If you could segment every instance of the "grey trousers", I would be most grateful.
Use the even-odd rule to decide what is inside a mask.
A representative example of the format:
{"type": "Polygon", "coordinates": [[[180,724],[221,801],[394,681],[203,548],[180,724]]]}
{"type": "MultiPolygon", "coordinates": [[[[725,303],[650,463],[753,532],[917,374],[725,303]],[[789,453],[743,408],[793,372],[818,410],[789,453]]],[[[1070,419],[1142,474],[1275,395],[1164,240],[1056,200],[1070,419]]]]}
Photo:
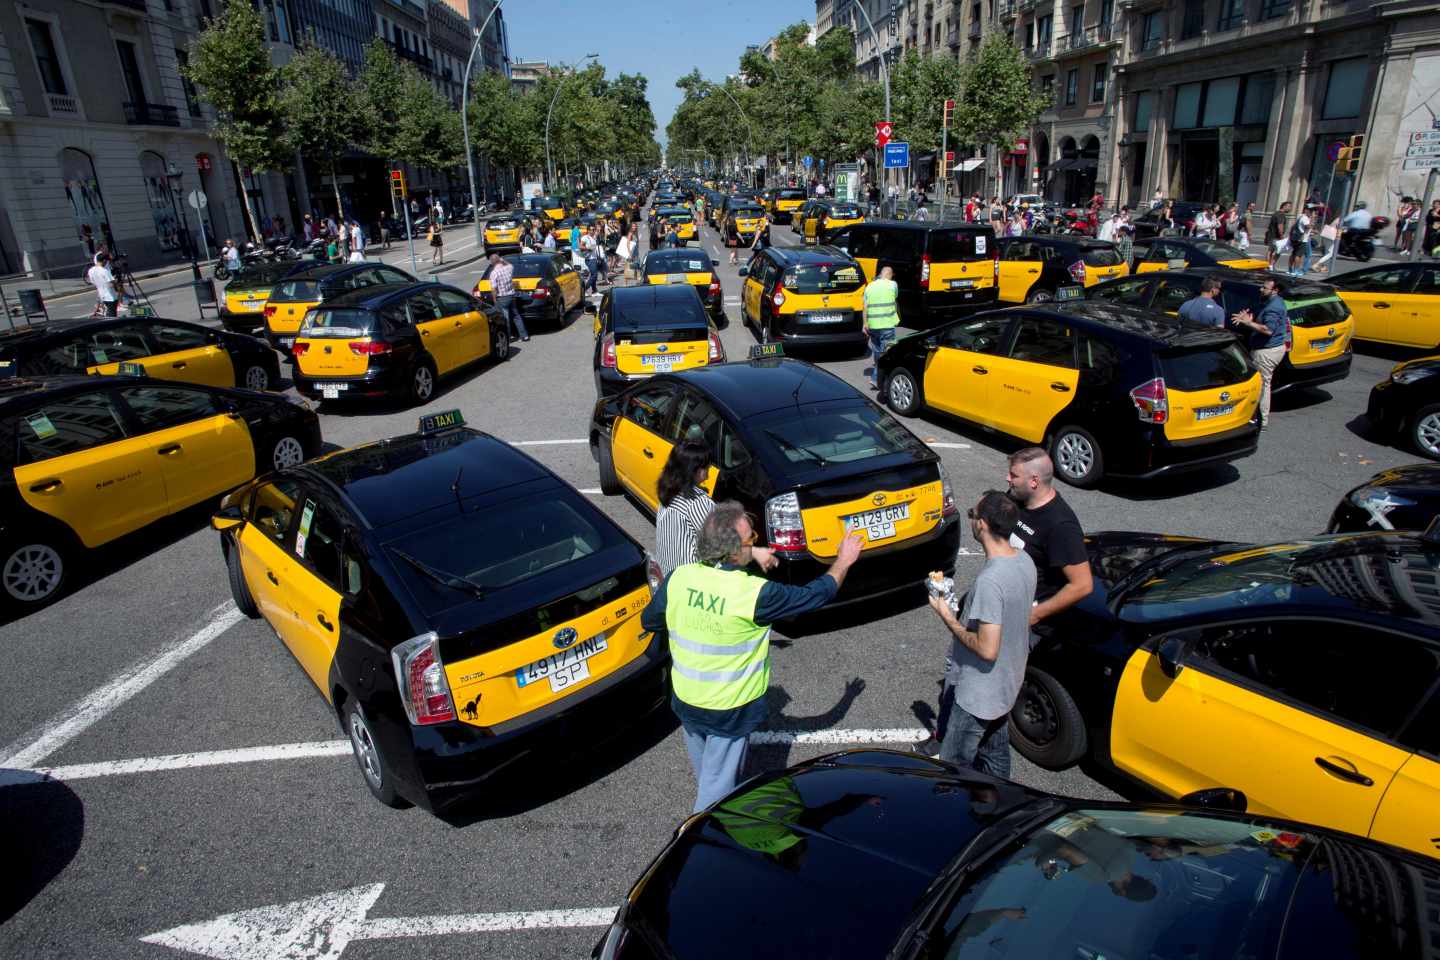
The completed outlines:
{"type": "Polygon", "coordinates": [[[697,796],[692,812],[700,812],[719,800],[734,789],[747,752],[748,736],[733,738],[706,735],[684,728],[686,746],[697,780],[697,796]]]}

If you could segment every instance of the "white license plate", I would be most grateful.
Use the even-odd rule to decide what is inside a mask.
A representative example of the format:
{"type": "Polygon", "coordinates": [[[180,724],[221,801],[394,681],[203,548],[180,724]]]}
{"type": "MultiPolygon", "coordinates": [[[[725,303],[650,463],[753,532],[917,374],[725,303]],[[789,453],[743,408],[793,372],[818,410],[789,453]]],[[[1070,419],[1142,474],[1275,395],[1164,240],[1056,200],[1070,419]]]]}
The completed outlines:
{"type": "Polygon", "coordinates": [[[909,518],[911,505],[907,503],[894,504],[874,510],[848,516],[844,518],[846,534],[862,530],[870,542],[890,538],[896,535],[895,523],[909,518]]]}
{"type": "Polygon", "coordinates": [[[847,318],[842,314],[830,313],[828,314],[812,314],[807,316],[807,322],[814,323],[838,323],[843,322],[847,318]]]}
{"type": "Polygon", "coordinates": [[[589,677],[588,659],[596,653],[603,651],[608,647],[605,636],[601,634],[581,642],[567,649],[518,669],[515,674],[518,686],[523,687],[548,678],[552,692],[559,692],[589,677]]]}
{"type": "Polygon", "coordinates": [[[642,366],[651,367],[660,372],[668,371],[678,363],[680,358],[669,354],[665,355],[642,355],[642,366]]]}
{"type": "Polygon", "coordinates": [[[1317,351],[1323,351],[1332,346],[1335,342],[1335,338],[1311,340],[1310,345],[1311,349],[1317,351]]]}
{"type": "Polygon", "coordinates": [[[264,305],[264,301],[256,299],[251,299],[249,300],[244,300],[240,301],[240,306],[247,308],[259,308],[264,305]]]}
{"type": "Polygon", "coordinates": [[[682,274],[670,274],[665,276],[665,282],[668,284],[681,284],[686,283],[688,279],[686,274],[680,273],[682,274]]]}
{"type": "Polygon", "coordinates": [[[958,289],[973,288],[975,284],[975,280],[959,279],[953,279],[949,281],[949,289],[958,289]]]}
{"type": "Polygon", "coordinates": [[[326,399],[334,399],[338,398],[340,394],[348,389],[349,384],[326,384],[321,386],[322,397],[326,399]]]}
{"type": "Polygon", "coordinates": [[[1235,408],[1235,404],[1229,404],[1215,406],[1196,408],[1196,420],[1205,420],[1227,415],[1233,412],[1235,408]]]}

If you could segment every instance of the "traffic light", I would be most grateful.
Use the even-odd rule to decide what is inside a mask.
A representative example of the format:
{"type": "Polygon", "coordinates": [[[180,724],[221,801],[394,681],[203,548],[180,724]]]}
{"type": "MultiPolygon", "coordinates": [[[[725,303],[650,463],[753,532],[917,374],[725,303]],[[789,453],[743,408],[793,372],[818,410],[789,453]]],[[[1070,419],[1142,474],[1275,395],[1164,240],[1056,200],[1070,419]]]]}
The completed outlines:
{"type": "Polygon", "coordinates": [[[943,126],[948,129],[952,124],[953,115],[955,104],[954,99],[947,99],[944,101],[943,122],[943,126]]]}
{"type": "Polygon", "coordinates": [[[405,200],[407,196],[406,185],[404,175],[401,170],[392,170],[390,173],[390,182],[392,197],[397,200],[405,200]]]}
{"type": "Polygon", "coordinates": [[[1358,171],[1360,164],[1365,137],[1364,135],[1354,135],[1349,140],[1349,146],[1342,154],[1342,159],[1340,165],[1341,170],[1346,173],[1353,173],[1358,171]]]}

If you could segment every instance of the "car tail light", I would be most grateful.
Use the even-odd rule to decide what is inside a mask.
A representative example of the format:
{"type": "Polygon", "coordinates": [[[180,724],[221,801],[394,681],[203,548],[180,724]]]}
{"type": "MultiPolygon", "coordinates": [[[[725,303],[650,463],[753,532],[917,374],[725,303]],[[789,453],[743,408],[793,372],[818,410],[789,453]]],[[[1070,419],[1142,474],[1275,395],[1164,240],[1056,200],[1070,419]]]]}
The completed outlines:
{"type": "Polygon", "coordinates": [[[1077,260],[1069,266],[1068,270],[1072,278],[1077,282],[1083,284],[1086,279],[1086,266],[1083,260],[1077,260]]]}
{"type": "Polygon", "coordinates": [[[993,258],[993,280],[998,286],[1000,279],[1000,256],[998,248],[997,248],[993,258]]]}
{"type": "Polygon", "coordinates": [[[550,295],[550,291],[548,287],[538,284],[532,293],[532,298],[542,300],[547,299],[550,295]]]}
{"type": "Polygon", "coordinates": [[[772,550],[785,553],[795,553],[807,550],[807,542],[797,496],[793,491],[770,499],[766,504],[766,523],[769,536],[769,544],[772,550]]]}
{"type": "Polygon", "coordinates": [[[651,589],[652,594],[659,590],[664,578],[662,569],[657,559],[652,555],[646,552],[646,571],[647,579],[651,589]]]}
{"type": "Polygon", "coordinates": [[[782,307],[786,300],[783,279],[778,283],[772,296],[772,302],[776,308],[782,307]]]}
{"type": "Polygon", "coordinates": [[[1130,391],[1130,396],[1136,407],[1142,422],[1164,424],[1168,419],[1168,395],[1164,378],[1155,378],[1140,385],[1130,391]]]}
{"type": "Polygon", "coordinates": [[[717,333],[712,332],[708,334],[709,348],[709,354],[708,358],[710,362],[721,362],[724,358],[723,348],[717,333]]]}
{"type": "Polygon", "coordinates": [[[456,712],[438,649],[438,635],[431,632],[413,638],[398,645],[392,651],[391,656],[400,696],[410,722],[414,724],[427,725],[456,720],[456,712]]]}
{"type": "Polygon", "coordinates": [[[304,341],[298,340],[291,345],[291,352],[294,357],[298,357],[306,353],[309,347],[309,343],[304,341]]]}
{"type": "Polygon", "coordinates": [[[709,284],[708,291],[708,295],[712,297],[720,296],[721,288],[719,281],[714,281],[709,284]]]}
{"type": "Polygon", "coordinates": [[[274,316],[278,309],[276,306],[267,304],[264,308],[264,315],[267,319],[274,316]]]}
{"type": "Polygon", "coordinates": [[[942,486],[942,517],[954,516],[958,511],[954,497],[953,487],[943,465],[937,462],[937,465],[942,486]]]}
{"type": "Polygon", "coordinates": [[[920,277],[920,281],[922,288],[928,290],[931,270],[931,259],[929,254],[922,254],[922,260],[920,277]]]}
{"type": "Polygon", "coordinates": [[[389,342],[366,341],[350,341],[349,347],[353,354],[364,356],[372,356],[390,353],[393,347],[389,342]]]}
{"type": "Polygon", "coordinates": [[[613,334],[607,333],[602,341],[601,366],[614,369],[617,365],[615,343],[613,334]]]}

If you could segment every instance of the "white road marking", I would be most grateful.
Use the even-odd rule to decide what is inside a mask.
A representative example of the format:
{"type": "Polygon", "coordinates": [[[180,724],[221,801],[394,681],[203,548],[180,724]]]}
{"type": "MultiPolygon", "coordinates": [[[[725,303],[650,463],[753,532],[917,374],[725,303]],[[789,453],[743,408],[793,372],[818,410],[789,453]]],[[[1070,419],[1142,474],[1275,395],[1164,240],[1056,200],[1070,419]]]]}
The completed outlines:
{"type": "Polygon", "coordinates": [[[521,441],[506,441],[512,446],[524,447],[529,446],[563,445],[572,444],[589,444],[588,438],[573,438],[571,439],[537,440],[521,441]]]}
{"type": "Polygon", "coordinates": [[[384,890],[385,883],[374,883],[291,902],[244,910],[142,937],[141,941],[220,960],[338,960],[352,941],[541,929],[608,927],[617,912],[615,906],[533,911],[399,917],[369,919],[367,915],[384,890]]]}
{"type": "Polygon", "coordinates": [[[929,447],[940,449],[971,449],[970,444],[951,442],[925,441],[929,447]]]}
{"type": "Polygon", "coordinates": [[[207,623],[192,635],[169,646],[151,660],[133,666],[22,738],[29,743],[16,742],[0,753],[0,767],[27,768],[39,763],[119,707],[244,618],[231,601],[213,610],[207,623]]]}
{"type": "Polygon", "coordinates": [[[833,729],[813,731],[755,731],[749,735],[749,744],[756,745],[824,744],[828,745],[909,743],[927,738],[929,732],[920,728],[889,728],[885,729],[833,729]]]}

